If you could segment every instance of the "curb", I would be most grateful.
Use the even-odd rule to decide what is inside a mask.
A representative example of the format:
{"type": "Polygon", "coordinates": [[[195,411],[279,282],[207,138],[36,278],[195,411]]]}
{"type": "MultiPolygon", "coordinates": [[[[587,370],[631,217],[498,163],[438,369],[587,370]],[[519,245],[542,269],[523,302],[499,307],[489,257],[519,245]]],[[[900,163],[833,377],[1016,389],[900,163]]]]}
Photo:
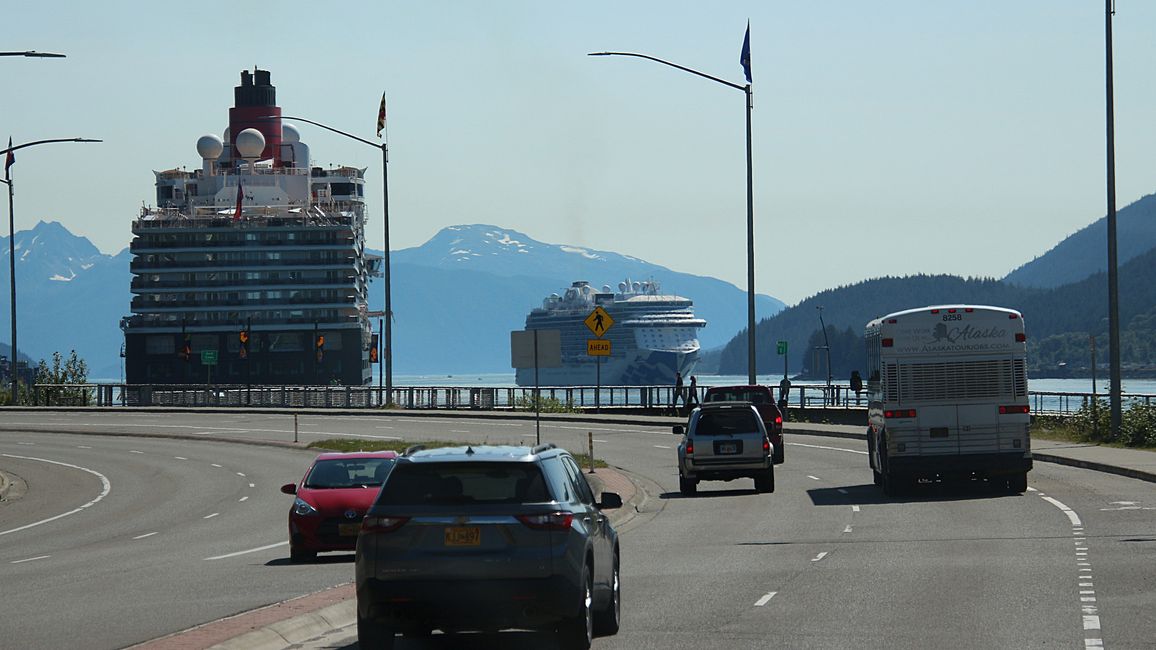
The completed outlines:
{"type": "Polygon", "coordinates": [[[275,623],[266,627],[249,632],[212,646],[207,650],[280,650],[316,638],[329,631],[350,626],[356,624],[356,599],[350,599],[326,607],[316,611],[275,623]]]}
{"type": "Polygon", "coordinates": [[[1071,458],[1032,451],[1033,460],[1075,467],[1117,475],[1149,482],[1156,483],[1156,474],[1134,469],[1115,466],[1102,463],[1071,458]]]}

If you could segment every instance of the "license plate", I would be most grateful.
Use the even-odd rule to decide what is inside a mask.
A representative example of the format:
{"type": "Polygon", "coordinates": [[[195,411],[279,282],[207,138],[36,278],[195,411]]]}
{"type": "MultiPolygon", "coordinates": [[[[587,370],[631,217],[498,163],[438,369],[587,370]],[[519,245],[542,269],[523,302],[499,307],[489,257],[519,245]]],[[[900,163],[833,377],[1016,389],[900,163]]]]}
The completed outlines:
{"type": "Polygon", "coordinates": [[[444,537],[444,544],[447,546],[480,546],[480,527],[446,527],[444,537]]]}
{"type": "Polygon", "coordinates": [[[738,454],[738,445],[735,443],[719,443],[718,454],[738,454]]]}
{"type": "Polygon", "coordinates": [[[360,523],[343,523],[338,525],[338,532],[341,537],[354,537],[358,536],[360,528],[360,523]]]}

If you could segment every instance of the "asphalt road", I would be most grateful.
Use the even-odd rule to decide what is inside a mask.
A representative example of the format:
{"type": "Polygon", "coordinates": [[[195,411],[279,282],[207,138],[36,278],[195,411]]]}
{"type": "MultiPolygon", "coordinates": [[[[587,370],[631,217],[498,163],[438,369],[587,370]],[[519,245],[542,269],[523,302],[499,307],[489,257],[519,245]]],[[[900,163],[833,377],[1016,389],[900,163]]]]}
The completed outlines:
{"type": "MultiPolygon", "coordinates": [[[[598,648],[891,647],[1154,647],[1156,601],[1156,484],[1037,462],[1027,495],[1007,496],[980,486],[923,486],[911,496],[886,500],[872,484],[861,442],[788,435],[787,464],[778,467],[776,494],[758,495],[749,480],[701,484],[698,497],[678,495],[674,451],[678,439],[664,427],[542,422],[541,438],[580,451],[592,432],[597,456],[632,473],[651,497],[622,528],[624,620],[619,636],[595,640],[598,648]]],[[[291,441],[292,417],[272,414],[68,414],[8,413],[0,424],[0,469],[26,480],[24,497],[0,504],[0,590],[7,614],[0,621],[0,638],[13,647],[125,646],[216,618],[351,580],[352,566],[346,554],[308,566],[286,564],[285,517],[289,502],[278,486],[297,479],[313,453],[276,447],[227,444],[209,437],[291,441]],[[93,432],[192,435],[191,441],[32,433],[42,428],[93,432]]],[[[509,443],[536,440],[534,422],[430,417],[302,416],[298,422],[300,440],[339,435],[509,443]]],[[[526,633],[507,633],[500,640],[503,647],[549,647],[549,641],[526,633]]],[[[339,630],[312,647],[353,648],[352,630],[339,630]]],[[[459,648],[461,639],[435,638],[423,645],[404,641],[399,647],[459,648]]]]}

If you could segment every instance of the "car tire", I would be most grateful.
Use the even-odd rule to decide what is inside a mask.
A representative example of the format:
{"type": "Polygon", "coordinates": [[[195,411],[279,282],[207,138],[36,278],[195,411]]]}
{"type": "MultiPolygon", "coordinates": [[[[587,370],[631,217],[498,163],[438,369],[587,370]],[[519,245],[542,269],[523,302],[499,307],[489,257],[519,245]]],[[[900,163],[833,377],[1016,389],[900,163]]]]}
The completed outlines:
{"type": "Polygon", "coordinates": [[[680,475],[679,480],[679,488],[681,493],[685,496],[691,496],[697,494],[697,480],[691,479],[687,479],[680,475]]]}
{"type": "Polygon", "coordinates": [[[594,633],[599,636],[609,636],[617,634],[620,628],[621,616],[620,556],[617,547],[614,553],[609,598],[605,607],[595,613],[593,622],[594,626],[594,633]]]}
{"type": "Polygon", "coordinates": [[[364,618],[358,613],[357,618],[357,627],[358,647],[364,650],[393,650],[395,643],[395,636],[392,630],[386,626],[364,618]]]}
{"type": "Polygon", "coordinates": [[[775,481],[773,468],[768,468],[765,472],[754,478],[756,491],[762,493],[773,493],[775,490],[775,481]]]}
{"type": "Polygon", "coordinates": [[[317,551],[308,551],[296,548],[291,546],[290,551],[290,558],[291,562],[298,563],[312,562],[316,560],[317,556],[317,551]]]}
{"type": "Polygon", "coordinates": [[[558,645],[564,650],[587,650],[591,647],[593,635],[593,609],[592,605],[593,593],[593,587],[589,564],[583,566],[581,577],[581,597],[578,616],[565,619],[557,626],[558,645]]]}

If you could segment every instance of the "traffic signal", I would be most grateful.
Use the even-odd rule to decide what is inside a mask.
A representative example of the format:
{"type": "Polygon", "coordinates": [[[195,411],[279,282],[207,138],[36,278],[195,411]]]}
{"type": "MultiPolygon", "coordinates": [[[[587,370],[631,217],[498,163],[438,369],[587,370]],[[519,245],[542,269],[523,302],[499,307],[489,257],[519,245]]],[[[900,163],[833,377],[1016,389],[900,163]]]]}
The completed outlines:
{"type": "Polygon", "coordinates": [[[379,362],[379,337],[377,334],[373,334],[371,340],[371,346],[369,352],[370,363],[375,364],[379,362]]]}
{"type": "Polygon", "coordinates": [[[239,333],[239,357],[242,359],[247,359],[248,354],[249,336],[248,330],[241,330],[239,333]]]}
{"type": "Polygon", "coordinates": [[[183,337],[183,342],[178,354],[179,358],[186,362],[190,361],[192,352],[191,345],[191,335],[185,334],[183,337]]]}
{"type": "Polygon", "coordinates": [[[316,337],[315,349],[316,348],[317,361],[320,362],[322,361],[324,354],[325,336],[322,334],[318,334],[316,337]]]}

